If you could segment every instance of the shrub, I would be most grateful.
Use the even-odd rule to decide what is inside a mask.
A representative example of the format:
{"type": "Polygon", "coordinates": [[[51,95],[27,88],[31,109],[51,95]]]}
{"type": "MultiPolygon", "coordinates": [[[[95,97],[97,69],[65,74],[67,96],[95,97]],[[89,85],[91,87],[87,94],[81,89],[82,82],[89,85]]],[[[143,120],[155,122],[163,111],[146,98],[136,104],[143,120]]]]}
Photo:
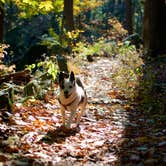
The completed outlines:
{"type": "Polygon", "coordinates": [[[143,75],[142,69],[143,61],[141,57],[140,56],[140,52],[137,51],[135,47],[131,45],[131,46],[125,43],[118,47],[118,53],[116,56],[116,63],[119,64],[114,67],[115,70],[113,76],[115,83],[115,85],[123,91],[127,98],[134,99],[136,96],[139,89],[138,88],[140,84],[139,78],[143,75]]]}

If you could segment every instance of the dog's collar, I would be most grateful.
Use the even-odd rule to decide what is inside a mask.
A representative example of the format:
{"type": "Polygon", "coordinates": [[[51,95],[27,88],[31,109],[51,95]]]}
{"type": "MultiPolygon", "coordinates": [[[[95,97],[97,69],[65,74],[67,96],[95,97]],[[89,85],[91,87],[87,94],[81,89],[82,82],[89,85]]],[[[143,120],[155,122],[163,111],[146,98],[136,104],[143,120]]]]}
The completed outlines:
{"type": "MultiPolygon", "coordinates": [[[[77,97],[77,95],[72,101],[67,104],[63,104],[60,99],[59,97],[58,99],[59,103],[66,109],[68,105],[69,106],[72,105],[75,101],[77,97]]],[[[84,99],[83,95],[82,97],[81,95],[81,99],[78,105],[82,103],[84,99]]]]}
{"type": "Polygon", "coordinates": [[[66,104],[63,104],[60,99],[59,97],[58,99],[59,103],[64,107],[66,108],[68,106],[72,105],[75,101],[77,97],[77,95],[72,101],[66,104]]]}

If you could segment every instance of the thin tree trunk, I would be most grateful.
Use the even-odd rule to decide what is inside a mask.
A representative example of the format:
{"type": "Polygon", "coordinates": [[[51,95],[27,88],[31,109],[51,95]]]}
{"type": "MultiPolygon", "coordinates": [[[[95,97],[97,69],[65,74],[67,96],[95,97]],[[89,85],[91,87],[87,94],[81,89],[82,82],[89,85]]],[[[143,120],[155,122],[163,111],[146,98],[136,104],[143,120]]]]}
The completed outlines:
{"type": "Polygon", "coordinates": [[[3,30],[4,16],[4,5],[1,1],[0,3],[0,41],[2,44],[3,38],[3,30]]]}
{"type": "Polygon", "coordinates": [[[166,53],[166,13],[166,5],[165,0],[147,0],[145,1],[144,12],[144,29],[143,33],[144,43],[144,53],[149,55],[152,56],[157,56],[155,55],[166,53]]]}
{"type": "Polygon", "coordinates": [[[63,20],[64,24],[64,28],[68,31],[70,31],[74,30],[74,23],[73,8],[73,0],[64,0],[64,16],[63,20]]]}
{"type": "Polygon", "coordinates": [[[129,34],[131,35],[133,32],[133,11],[132,0],[125,0],[126,15],[125,22],[126,26],[126,30],[127,29],[129,34]]]}

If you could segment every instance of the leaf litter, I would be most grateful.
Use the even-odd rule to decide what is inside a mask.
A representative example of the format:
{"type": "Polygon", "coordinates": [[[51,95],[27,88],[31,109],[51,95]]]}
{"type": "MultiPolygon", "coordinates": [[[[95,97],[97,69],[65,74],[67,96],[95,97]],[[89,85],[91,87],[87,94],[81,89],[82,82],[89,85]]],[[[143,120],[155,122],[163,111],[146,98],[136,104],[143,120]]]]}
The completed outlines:
{"type": "Polygon", "coordinates": [[[73,126],[72,129],[67,129],[61,126],[61,117],[59,105],[56,96],[48,96],[48,101],[47,103],[37,100],[28,100],[26,105],[16,104],[12,117],[8,123],[0,122],[0,162],[10,165],[84,165],[142,165],[166,162],[166,153],[165,149],[166,143],[165,139],[166,130],[160,130],[153,133],[151,126],[147,126],[146,119],[140,110],[136,109],[130,105],[122,92],[114,86],[114,82],[112,78],[114,60],[107,58],[102,58],[93,63],[83,65],[82,68],[81,78],[85,84],[88,96],[88,105],[87,107],[88,113],[87,117],[82,118],[80,126],[78,127],[73,126]]]}

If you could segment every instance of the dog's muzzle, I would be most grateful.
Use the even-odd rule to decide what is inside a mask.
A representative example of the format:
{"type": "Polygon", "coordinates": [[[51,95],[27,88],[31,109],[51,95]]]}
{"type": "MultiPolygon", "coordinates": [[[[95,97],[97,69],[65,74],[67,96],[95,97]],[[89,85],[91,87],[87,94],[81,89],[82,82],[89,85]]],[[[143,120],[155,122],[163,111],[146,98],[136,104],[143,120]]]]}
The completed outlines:
{"type": "Polygon", "coordinates": [[[64,91],[64,94],[65,98],[68,98],[70,95],[68,91],[66,91],[68,90],[64,91]]]}

